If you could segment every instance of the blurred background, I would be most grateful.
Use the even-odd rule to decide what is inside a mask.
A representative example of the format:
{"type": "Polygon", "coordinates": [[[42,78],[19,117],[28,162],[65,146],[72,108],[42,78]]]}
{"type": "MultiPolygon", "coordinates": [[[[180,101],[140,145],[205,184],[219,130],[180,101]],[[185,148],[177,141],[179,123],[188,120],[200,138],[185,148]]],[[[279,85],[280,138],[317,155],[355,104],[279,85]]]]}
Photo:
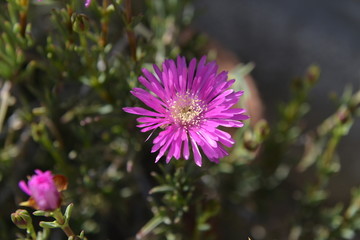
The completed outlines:
{"type": "MultiPolygon", "coordinates": [[[[332,113],[336,108],[329,96],[333,93],[341,95],[346,87],[351,87],[355,90],[359,90],[360,76],[360,30],[360,1],[352,0],[320,0],[316,1],[308,0],[278,0],[274,1],[262,0],[196,0],[196,6],[200,14],[195,17],[195,29],[204,32],[237,55],[240,60],[245,63],[251,62],[255,63],[255,68],[251,74],[255,80],[264,104],[266,117],[272,122],[276,121],[277,105],[289,98],[289,88],[291,80],[295,77],[301,76],[309,65],[316,64],[321,68],[321,75],[320,80],[310,95],[311,109],[306,118],[306,127],[311,129],[332,113]]],[[[351,187],[360,183],[359,171],[360,167],[359,155],[360,123],[356,122],[348,136],[344,138],[339,147],[342,169],[331,181],[332,197],[338,199],[346,198],[351,187]]]]}
{"type": "MultiPolygon", "coordinates": [[[[1,90],[0,129],[0,239],[14,239],[20,232],[8,217],[27,196],[16,186],[36,169],[48,170],[68,176],[70,186],[64,194],[64,207],[71,202],[75,204],[71,224],[75,232],[84,230],[88,239],[133,239],[137,236],[143,239],[253,239],[326,240],[355,239],[360,229],[360,188],[350,191],[360,184],[358,158],[359,122],[347,133],[353,122],[360,113],[360,91],[347,97],[340,97],[348,85],[359,91],[359,51],[360,2],[355,0],[333,1],[312,1],[188,0],[103,0],[93,1],[88,9],[81,0],[0,1],[0,58],[0,86],[1,90]],[[136,116],[124,113],[122,106],[143,106],[129,91],[134,87],[141,87],[138,80],[143,67],[151,69],[151,63],[160,64],[166,58],[175,58],[180,54],[189,59],[206,54],[211,60],[216,58],[223,69],[231,70],[230,75],[237,79],[234,89],[246,90],[242,105],[252,99],[254,92],[248,84],[246,76],[249,65],[233,68],[224,66],[227,61],[233,60],[231,55],[221,58],[208,48],[208,38],[189,30],[189,26],[199,33],[204,33],[236,56],[242,63],[253,63],[255,67],[251,75],[258,87],[269,124],[264,121],[255,122],[255,113],[245,127],[232,133],[236,143],[228,157],[222,159],[218,166],[205,160],[203,168],[177,161],[172,164],[154,164],[155,154],[150,154],[151,140],[145,142],[147,136],[136,127],[136,116]],[[316,84],[318,73],[316,66],[307,70],[311,64],[317,64],[322,72],[320,82],[316,84]],[[341,172],[335,152],[339,140],[340,144],[341,172]],[[308,106],[307,95],[314,85],[310,98],[311,108],[304,118],[308,106]],[[338,103],[329,97],[336,94],[340,96],[338,103]],[[294,78],[301,76],[295,83],[291,83],[294,78]]],[[[54,230],[50,240],[64,239],[63,232],[54,230]]],[[[41,219],[36,217],[34,221],[36,227],[41,219]]]]}

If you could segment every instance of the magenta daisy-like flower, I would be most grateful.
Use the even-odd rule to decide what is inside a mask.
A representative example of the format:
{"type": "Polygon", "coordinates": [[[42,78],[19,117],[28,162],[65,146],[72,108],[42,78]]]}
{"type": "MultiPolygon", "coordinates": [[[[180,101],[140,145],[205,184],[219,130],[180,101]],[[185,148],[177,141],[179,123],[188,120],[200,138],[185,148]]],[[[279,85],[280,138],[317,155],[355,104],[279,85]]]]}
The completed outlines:
{"type": "Polygon", "coordinates": [[[149,110],[139,107],[126,107],[122,109],[126,112],[144,116],[137,119],[142,132],[152,131],[158,128],[162,130],[153,142],[152,152],[159,151],[156,162],[165,154],[167,163],[173,158],[178,159],[182,157],[189,159],[191,151],[195,162],[198,166],[202,166],[202,158],[200,148],[210,161],[218,163],[220,159],[228,154],[224,147],[231,147],[235,142],[228,133],[217,127],[241,127],[245,124],[240,121],[248,119],[243,108],[230,108],[237,103],[243,91],[236,92],[229,88],[236,80],[227,80],[227,72],[217,73],[218,67],[215,62],[206,63],[206,57],[202,57],[198,64],[196,59],[192,59],[187,67],[185,58],[179,56],[176,61],[172,60],[165,60],[162,65],[162,69],[154,65],[154,74],[146,69],[142,69],[144,76],[139,77],[140,83],[146,87],[148,91],[141,88],[135,88],[130,92],[153,110],[149,110]]]}

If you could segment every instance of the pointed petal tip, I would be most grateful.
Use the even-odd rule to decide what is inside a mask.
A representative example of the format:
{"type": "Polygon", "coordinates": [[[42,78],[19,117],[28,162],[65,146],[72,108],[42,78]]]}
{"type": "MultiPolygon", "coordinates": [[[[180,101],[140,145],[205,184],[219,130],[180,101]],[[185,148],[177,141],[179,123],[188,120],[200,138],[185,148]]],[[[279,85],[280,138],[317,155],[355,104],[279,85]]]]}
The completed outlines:
{"type": "Polygon", "coordinates": [[[19,182],[18,185],[21,190],[30,196],[31,194],[31,193],[25,181],[23,180],[19,182]]]}
{"type": "Polygon", "coordinates": [[[243,114],[242,117],[243,115],[243,119],[241,120],[246,120],[252,118],[248,115],[243,114]]]}
{"type": "Polygon", "coordinates": [[[202,165],[202,162],[200,158],[200,161],[196,161],[195,159],[195,164],[199,167],[203,166],[202,165]]]}
{"type": "Polygon", "coordinates": [[[156,164],[163,156],[163,153],[159,152],[159,153],[156,158],[155,161],[156,164]]]}
{"type": "Polygon", "coordinates": [[[170,161],[172,157],[171,155],[171,157],[167,156],[166,161],[166,162],[168,165],[170,161]]]}
{"type": "Polygon", "coordinates": [[[204,55],[200,58],[200,61],[202,61],[206,62],[207,57],[208,56],[204,55]]]}
{"type": "Polygon", "coordinates": [[[128,113],[129,113],[129,112],[131,108],[132,107],[123,107],[122,110],[128,113]]]}
{"type": "Polygon", "coordinates": [[[218,158],[213,158],[215,159],[209,159],[210,161],[215,163],[218,164],[220,163],[218,162],[220,162],[218,158]]]}

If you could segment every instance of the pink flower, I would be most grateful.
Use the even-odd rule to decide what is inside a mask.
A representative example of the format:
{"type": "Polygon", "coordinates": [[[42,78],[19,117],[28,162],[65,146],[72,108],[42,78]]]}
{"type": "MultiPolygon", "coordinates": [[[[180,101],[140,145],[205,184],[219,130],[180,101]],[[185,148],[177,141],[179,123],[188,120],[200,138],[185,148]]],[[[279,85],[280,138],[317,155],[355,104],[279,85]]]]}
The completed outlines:
{"type": "Polygon", "coordinates": [[[178,159],[182,156],[187,160],[190,156],[190,147],[195,163],[199,166],[203,165],[200,150],[205,154],[210,161],[218,163],[220,158],[229,155],[223,146],[230,147],[235,143],[228,132],[218,129],[219,126],[226,127],[243,127],[241,120],[249,119],[244,109],[232,108],[238,101],[243,91],[236,92],[229,88],[236,80],[227,80],[227,72],[217,73],[218,67],[215,62],[206,63],[206,57],[202,57],[198,64],[195,58],[191,60],[188,67],[185,58],[179,56],[176,61],[172,60],[165,60],[161,69],[154,65],[155,74],[151,73],[146,69],[142,69],[144,76],[139,77],[140,83],[146,87],[148,91],[141,88],[135,88],[130,92],[153,110],[149,110],[139,107],[126,107],[122,109],[126,112],[144,116],[137,119],[141,124],[137,125],[144,133],[158,128],[163,129],[153,141],[152,152],[159,151],[156,162],[167,152],[166,160],[167,164],[172,158],[178,159]]]}
{"type": "Polygon", "coordinates": [[[86,0],[85,5],[85,7],[89,7],[91,3],[91,0],[86,0]]]}
{"type": "Polygon", "coordinates": [[[47,171],[43,172],[40,170],[35,170],[36,174],[30,177],[27,184],[23,181],[19,181],[19,186],[24,192],[30,196],[29,201],[21,203],[22,205],[34,207],[34,208],[46,211],[52,211],[60,207],[61,201],[61,196],[60,191],[66,189],[67,184],[66,177],[59,175],[52,175],[51,171],[47,171]]]}

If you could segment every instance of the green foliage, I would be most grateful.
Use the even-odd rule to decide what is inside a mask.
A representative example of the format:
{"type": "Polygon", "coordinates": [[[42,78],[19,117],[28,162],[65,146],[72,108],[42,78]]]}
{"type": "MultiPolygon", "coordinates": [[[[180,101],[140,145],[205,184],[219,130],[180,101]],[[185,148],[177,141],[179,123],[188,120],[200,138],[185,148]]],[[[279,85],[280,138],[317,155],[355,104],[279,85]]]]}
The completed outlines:
{"type": "MultiPolygon", "coordinates": [[[[186,2],[162,2],[154,6],[151,0],[130,6],[131,1],[103,1],[100,5],[94,0],[89,8],[85,9],[80,1],[70,1],[60,2],[19,0],[1,3],[1,29],[0,72],[1,94],[0,124],[1,128],[0,173],[3,208],[1,219],[8,219],[11,209],[15,209],[12,193],[7,191],[5,186],[11,186],[15,189],[16,199],[24,198],[17,188],[17,182],[36,168],[49,169],[67,176],[71,183],[64,197],[67,202],[73,202],[77,206],[73,211],[79,218],[73,222],[76,229],[84,229],[89,237],[117,234],[121,238],[135,233],[151,212],[147,210],[142,187],[148,180],[139,179],[136,172],[141,170],[142,161],[140,150],[144,138],[135,132],[134,119],[124,114],[120,108],[135,104],[129,93],[130,88],[138,85],[137,79],[141,68],[155,62],[156,47],[152,42],[159,42],[157,31],[164,31],[164,28],[151,26],[152,17],[141,13],[146,9],[153,13],[161,10],[164,18],[173,18],[173,28],[185,25],[181,18],[186,2]],[[122,226],[115,234],[110,229],[116,225],[107,223],[111,221],[122,226]],[[137,209],[134,213],[131,209],[137,209]]],[[[180,30],[176,29],[168,36],[174,39],[171,43],[171,50],[175,43],[180,30]]],[[[156,55],[162,58],[169,56],[169,47],[156,55]]],[[[6,221],[1,221],[1,229],[11,229],[6,221]]],[[[4,239],[10,238],[4,230],[4,239]]]]}

